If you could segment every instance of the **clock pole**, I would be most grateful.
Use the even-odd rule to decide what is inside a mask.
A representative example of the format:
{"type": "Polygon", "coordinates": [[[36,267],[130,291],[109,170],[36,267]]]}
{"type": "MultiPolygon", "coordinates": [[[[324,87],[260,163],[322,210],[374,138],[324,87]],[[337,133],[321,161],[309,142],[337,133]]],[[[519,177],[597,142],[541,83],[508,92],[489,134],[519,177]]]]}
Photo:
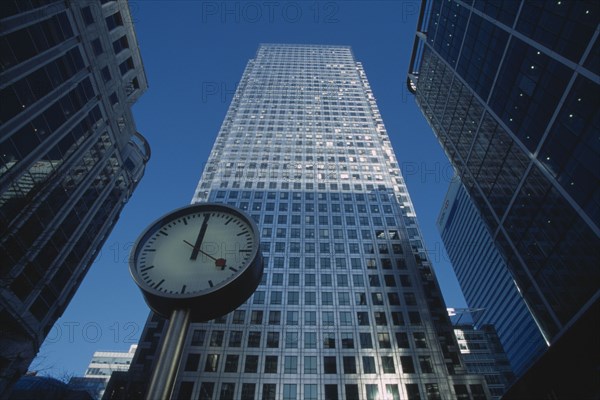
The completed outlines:
{"type": "Polygon", "coordinates": [[[168,321],[169,325],[158,356],[158,360],[155,366],[150,382],[148,391],[146,395],[146,399],[157,400],[166,400],[171,398],[178,367],[190,322],[190,309],[174,309],[168,321]]]}

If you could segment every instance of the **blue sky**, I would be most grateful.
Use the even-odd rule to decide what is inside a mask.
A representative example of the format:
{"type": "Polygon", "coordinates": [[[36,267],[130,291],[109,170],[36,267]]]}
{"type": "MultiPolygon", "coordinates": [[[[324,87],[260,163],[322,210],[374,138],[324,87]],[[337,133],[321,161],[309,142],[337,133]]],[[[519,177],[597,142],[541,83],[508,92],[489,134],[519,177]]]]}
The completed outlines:
{"type": "Polygon", "coordinates": [[[464,301],[435,226],[435,222],[451,177],[451,167],[433,134],[406,87],[406,74],[421,1],[198,1],[130,0],[130,7],[150,88],[133,108],[138,131],[146,137],[152,148],[152,156],[142,180],[99,256],[66,311],[53,328],[31,368],[53,376],[82,375],[94,351],[125,351],[139,339],[149,310],[129,275],[127,261],[131,247],[140,232],[152,221],[166,212],[189,203],[219,128],[248,59],[253,57],[260,43],[294,43],[350,45],[357,60],[363,63],[414,204],[422,231],[448,307],[465,307],[464,301]]]}

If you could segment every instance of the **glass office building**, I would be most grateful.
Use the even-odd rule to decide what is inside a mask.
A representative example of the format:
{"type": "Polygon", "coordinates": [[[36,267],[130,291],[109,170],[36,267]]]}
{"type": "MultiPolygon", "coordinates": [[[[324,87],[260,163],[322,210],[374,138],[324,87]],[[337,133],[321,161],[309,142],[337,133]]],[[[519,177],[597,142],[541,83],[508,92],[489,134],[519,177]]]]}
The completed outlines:
{"type": "Polygon", "coordinates": [[[600,151],[597,146],[600,129],[597,102],[599,95],[600,69],[596,29],[599,21],[599,7],[596,2],[576,1],[534,3],[511,1],[496,4],[479,1],[474,3],[437,0],[423,3],[424,16],[420,21],[409,83],[416,96],[416,100],[462,180],[492,234],[547,340],[552,343],[579,312],[589,308],[599,298],[600,203],[600,151]]]}
{"type": "MultiPolygon", "coordinates": [[[[493,238],[546,341],[553,346],[570,331],[579,331],[572,345],[583,345],[598,344],[591,335],[598,322],[600,283],[600,125],[598,102],[600,95],[600,66],[598,28],[600,20],[600,5],[595,1],[497,1],[423,0],[407,80],[408,87],[415,95],[416,101],[452,163],[493,238]]],[[[585,367],[574,359],[568,363],[578,365],[580,387],[589,387],[591,381],[600,390],[592,371],[599,367],[592,362],[585,367]]],[[[562,370],[558,357],[556,368],[549,368],[548,372],[562,370]]],[[[573,348],[564,355],[579,353],[573,348]]]]}
{"type": "Polygon", "coordinates": [[[150,155],[147,143],[136,130],[130,108],[146,89],[146,80],[127,4],[124,0],[71,1],[46,0],[28,1],[4,0],[0,6],[0,341],[0,394],[26,370],[48,332],[67,306],[140,179],[150,155]]]}
{"type": "Polygon", "coordinates": [[[547,347],[542,335],[518,290],[503,260],[477,210],[459,179],[455,177],[450,185],[437,221],[437,225],[443,242],[461,287],[468,307],[479,310],[471,315],[476,329],[485,325],[493,325],[515,374],[519,377],[547,347]]]}
{"type": "MultiPolygon", "coordinates": [[[[259,224],[265,267],[263,281],[249,300],[233,312],[210,322],[191,325],[175,387],[176,397],[183,399],[435,399],[468,396],[473,399],[489,398],[483,377],[466,374],[441,294],[421,238],[414,211],[396,159],[364,71],[348,46],[261,45],[254,59],[248,63],[221,128],[192,201],[226,202],[247,211],[259,224]]],[[[145,328],[130,372],[147,377],[165,324],[160,318],[151,315],[145,328]]],[[[118,389],[114,389],[113,398],[118,398],[118,389]]]]}

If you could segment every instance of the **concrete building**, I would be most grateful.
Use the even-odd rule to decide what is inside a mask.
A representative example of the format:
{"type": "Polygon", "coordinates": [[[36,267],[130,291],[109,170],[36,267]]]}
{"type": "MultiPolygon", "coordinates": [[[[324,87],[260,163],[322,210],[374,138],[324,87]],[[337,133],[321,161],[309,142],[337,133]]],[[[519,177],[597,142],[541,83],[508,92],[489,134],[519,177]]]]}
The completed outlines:
{"type": "Polygon", "coordinates": [[[150,152],[148,144],[136,130],[130,107],[148,87],[126,0],[66,1],[53,0],[35,1],[6,0],[0,8],[0,151],[0,347],[0,395],[25,372],[48,332],[66,308],[143,174],[150,152]]]}

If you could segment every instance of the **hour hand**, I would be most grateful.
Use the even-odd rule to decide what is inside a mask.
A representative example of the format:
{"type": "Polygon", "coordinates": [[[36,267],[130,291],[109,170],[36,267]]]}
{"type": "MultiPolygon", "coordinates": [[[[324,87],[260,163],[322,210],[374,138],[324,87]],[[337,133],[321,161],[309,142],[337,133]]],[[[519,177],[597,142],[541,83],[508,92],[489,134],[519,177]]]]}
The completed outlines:
{"type": "Polygon", "coordinates": [[[210,214],[206,214],[198,235],[195,244],[193,245],[193,249],[190,258],[192,260],[196,260],[200,251],[200,248],[205,235],[208,224],[208,220],[210,216],[210,214]]]}

